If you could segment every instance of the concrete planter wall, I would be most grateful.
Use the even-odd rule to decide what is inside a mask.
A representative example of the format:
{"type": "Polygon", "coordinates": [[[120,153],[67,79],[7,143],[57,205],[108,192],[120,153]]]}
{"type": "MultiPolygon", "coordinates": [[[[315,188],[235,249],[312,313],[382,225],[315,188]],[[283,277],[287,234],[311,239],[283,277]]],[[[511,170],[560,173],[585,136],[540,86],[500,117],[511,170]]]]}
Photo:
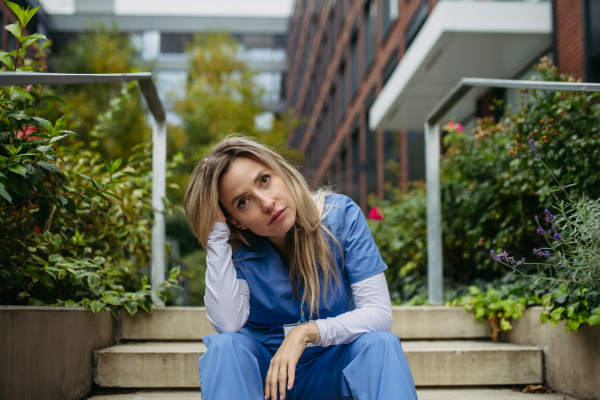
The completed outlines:
{"type": "Polygon", "coordinates": [[[96,316],[90,311],[79,308],[0,306],[0,399],[21,400],[37,399],[54,400],[79,400],[90,392],[92,384],[93,358],[94,351],[114,344],[114,330],[117,322],[110,313],[102,312],[96,316]]]}
{"type": "Polygon", "coordinates": [[[600,399],[600,326],[583,326],[576,332],[566,333],[564,325],[552,326],[548,324],[542,325],[539,317],[543,307],[532,307],[526,311],[523,317],[513,322],[513,329],[507,332],[502,333],[500,337],[501,341],[542,347],[544,351],[546,384],[550,388],[557,391],[588,399],[600,399]]]}

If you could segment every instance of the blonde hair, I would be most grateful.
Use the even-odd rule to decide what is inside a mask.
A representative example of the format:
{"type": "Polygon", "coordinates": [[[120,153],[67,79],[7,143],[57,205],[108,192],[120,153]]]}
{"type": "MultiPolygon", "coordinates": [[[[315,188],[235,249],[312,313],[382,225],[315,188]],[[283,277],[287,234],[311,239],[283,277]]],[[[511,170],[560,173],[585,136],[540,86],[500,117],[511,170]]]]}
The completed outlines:
{"type": "MultiPolygon", "coordinates": [[[[289,256],[290,280],[293,292],[299,298],[299,286],[304,286],[302,301],[309,306],[311,317],[315,311],[317,316],[321,296],[326,297],[327,289],[332,282],[340,283],[339,275],[332,249],[326,237],[331,237],[338,247],[343,258],[340,243],[322,222],[326,214],[324,201],[327,194],[332,193],[330,189],[320,189],[312,194],[306,181],[296,168],[273,150],[251,139],[236,135],[230,135],[215,146],[197,166],[191,174],[184,201],[185,212],[189,225],[204,248],[207,247],[208,238],[213,222],[217,219],[219,205],[218,192],[219,180],[237,157],[248,157],[254,159],[269,168],[283,180],[296,205],[295,223],[286,236],[286,243],[289,256]]],[[[258,236],[248,230],[239,229],[232,224],[228,224],[230,229],[230,243],[234,251],[243,244],[251,247],[251,242],[258,236]]]]}

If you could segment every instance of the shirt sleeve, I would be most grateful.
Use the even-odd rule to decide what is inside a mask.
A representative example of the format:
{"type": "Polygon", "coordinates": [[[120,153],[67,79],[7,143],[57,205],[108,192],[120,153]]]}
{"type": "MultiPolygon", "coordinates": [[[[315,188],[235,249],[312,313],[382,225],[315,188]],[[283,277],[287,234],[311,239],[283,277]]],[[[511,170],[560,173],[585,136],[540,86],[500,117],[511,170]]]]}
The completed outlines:
{"type": "Polygon", "coordinates": [[[331,318],[319,319],[315,321],[319,328],[321,339],[316,345],[325,346],[350,343],[366,332],[377,331],[391,331],[392,323],[392,311],[390,298],[386,280],[383,271],[373,276],[351,285],[355,303],[356,309],[331,318]]]}
{"type": "Polygon", "coordinates": [[[243,279],[239,279],[241,273],[233,267],[232,250],[228,242],[230,232],[226,224],[221,222],[215,222],[208,238],[206,262],[207,266],[205,283],[206,287],[204,299],[207,315],[211,325],[217,332],[238,332],[246,323],[250,309],[249,301],[250,297],[250,291],[247,282],[243,279]]]}
{"type": "Polygon", "coordinates": [[[383,261],[361,209],[353,200],[346,196],[343,196],[344,200],[341,204],[342,211],[341,215],[343,230],[342,236],[344,249],[344,268],[350,283],[353,284],[377,274],[387,269],[387,265],[383,261]]]}

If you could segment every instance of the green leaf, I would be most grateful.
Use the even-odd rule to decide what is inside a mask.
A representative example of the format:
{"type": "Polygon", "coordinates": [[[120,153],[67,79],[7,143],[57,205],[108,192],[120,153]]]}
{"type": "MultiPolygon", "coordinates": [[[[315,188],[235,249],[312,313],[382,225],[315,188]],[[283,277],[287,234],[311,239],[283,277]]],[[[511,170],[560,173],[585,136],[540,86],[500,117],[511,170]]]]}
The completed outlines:
{"type": "Polygon", "coordinates": [[[63,260],[65,258],[61,255],[56,253],[49,256],[49,261],[52,262],[58,262],[63,260]]]}
{"type": "Polygon", "coordinates": [[[11,33],[18,39],[20,39],[22,35],[22,32],[21,27],[19,23],[15,22],[14,24],[7,25],[6,24],[5,29],[11,33]]]}
{"type": "Polygon", "coordinates": [[[542,312],[540,315],[540,320],[542,324],[546,324],[549,318],[549,316],[546,312],[542,312]]]}
{"type": "Polygon", "coordinates": [[[31,101],[33,102],[34,100],[30,93],[25,90],[17,88],[14,88],[13,92],[13,96],[15,96],[18,98],[31,101]]]}
{"type": "Polygon", "coordinates": [[[600,307],[599,307],[597,308],[596,308],[592,311],[594,315],[599,316],[600,318],[600,307]]]}
{"type": "Polygon", "coordinates": [[[97,315],[102,308],[103,308],[101,303],[99,301],[95,300],[93,301],[91,301],[89,305],[94,314],[97,315]]]}
{"type": "Polygon", "coordinates": [[[600,324],[600,316],[596,315],[593,315],[589,317],[588,322],[589,325],[592,326],[600,324]]]}
{"type": "MultiPolygon", "coordinates": [[[[65,100],[58,96],[54,95],[45,95],[40,98],[39,102],[46,101],[56,101],[60,102],[65,103],[65,100]]],[[[35,116],[34,118],[36,118],[35,116]]]]}
{"type": "Polygon", "coordinates": [[[67,201],[67,203],[64,208],[71,214],[74,216],[76,215],[76,206],[74,201],[72,198],[68,198],[67,201]]]}
{"type": "MultiPolygon", "coordinates": [[[[26,11],[24,11],[24,17],[23,26],[25,27],[33,16],[34,16],[37,11],[41,6],[42,8],[43,2],[41,5],[33,9],[26,11]]],[[[45,36],[38,33],[34,34],[30,36],[35,36],[41,39],[45,39],[46,37],[45,36]]]]}
{"type": "Polygon", "coordinates": [[[9,170],[10,171],[22,176],[22,177],[26,177],[26,168],[20,165],[13,165],[8,168],[9,170]]]}
{"type": "Polygon", "coordinates": [[[15,178],[13,179],[9,179],[8,181],[8,185],[10,189],[14,192],[18,194],[22,197],[27,198],[29,194],[29,189],[28,187],[26,178],[19,178],[18,176],[14,175],[10,178],[15,178]]]}
{"type": "Polygon", "coordinates": [[[9,8],[10,8],[20,21],[21,25],[25,26],[25,10],[23,10],[20,6],[15,3],[5,0],[5,2],[9,8]]]}
{"type": "Polygon", "coordinates": [[[50,145],[43,146],[41,145],[37,147],[37,150],[44,154],[48,151],[51,150],[52,146],[50,145]]]}
{"type": "Polygon", "coordinates": [[[65,137],[69,136],[68,133],[67,135],[63,135],[54,137],[50,140],[49,145],[50,145],[56,142],[65,137]]]}
{"type": "Polygon", "coordinates": [[[41,167],[56,174],[60,174],[60,169],[55,165],[49,162],[45,161],[38,161],[36,164],[41,167]]]}
{"type": "Polygon", "coordinates": [[[12,198],[8,192],[6,190],[4,184],[0,182],[0,196],[1,196],[7,201],[11,204],[12,204],[12,198]]]}
{"type": "Polygon", "coordinates": [[[123,304],[125,308],[129,313],[132,316],[136,314],[138,310],[138,308],[136,304],[132,302],[126,302],[123,304]]]}
{"type": "Polygon", "coordinates": [[[100,280],[98,275],[94,273],[90,273],[87,277],[89,285],[93,288],[99,285],[100,280]]]}
{"type": "Polygon", "coordinates": [[[179,266],[171,269],[169,273],[169,279],[177,279],[177,278],[180,274],[180,268],[179,266]]]}
{"type": "Polygon", "coordinates": [[[6,65],[8,69],[13,70],[14,70],[14,63],[12,58],[4,51],[0,51],[0,61],[6,65]]]}
{"type": "MultiPolygon", "coordinates": [[[[48,131],[52,133],[54,130],[53,126],[51,122],[45,119],[38,117],[32,117],[32,119],[33,119],[40,123],[40,125],[48,131]]],[[[45,99],[43,98],[48,97],[50,96],[45,96],[41,99],[45,99]]]]}
{"type": "Polygon", "coordinates": [[[58,249],[62,243],[62,239],[60,235],[58,234],[57,234],[53,236],[52,241],[52,246],[56,249],[58,249]]]}

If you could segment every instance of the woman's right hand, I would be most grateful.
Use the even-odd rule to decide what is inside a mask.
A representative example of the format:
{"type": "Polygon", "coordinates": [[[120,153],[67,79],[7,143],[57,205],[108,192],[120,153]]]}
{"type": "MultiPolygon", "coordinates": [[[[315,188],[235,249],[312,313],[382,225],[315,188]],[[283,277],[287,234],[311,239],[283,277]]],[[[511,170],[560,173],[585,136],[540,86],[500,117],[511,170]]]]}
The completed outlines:
{"type": "Polygon", "coordinates": [[[220,206],[218,207],[217,216],[215,222],[220,222],[225,223],[227,222],[224,214],[220,206]]]}

